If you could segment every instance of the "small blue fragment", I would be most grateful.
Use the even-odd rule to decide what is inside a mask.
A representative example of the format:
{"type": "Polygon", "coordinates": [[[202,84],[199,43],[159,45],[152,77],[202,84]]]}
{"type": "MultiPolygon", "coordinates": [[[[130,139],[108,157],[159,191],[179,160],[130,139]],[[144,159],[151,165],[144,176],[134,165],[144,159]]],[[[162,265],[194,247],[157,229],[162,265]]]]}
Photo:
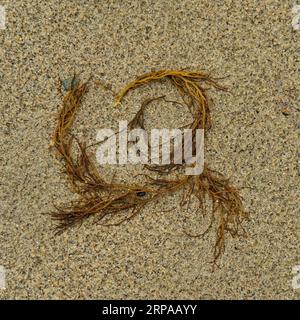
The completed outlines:
{"type": "Polygon", "coordinates": [[[72,89],[76,86],[77,83],[78,85],[78,79],[77,79],[73,77],[72,78],[68,78],[62,81],[62,84],[65,91],[68,91],[72,89]]]}

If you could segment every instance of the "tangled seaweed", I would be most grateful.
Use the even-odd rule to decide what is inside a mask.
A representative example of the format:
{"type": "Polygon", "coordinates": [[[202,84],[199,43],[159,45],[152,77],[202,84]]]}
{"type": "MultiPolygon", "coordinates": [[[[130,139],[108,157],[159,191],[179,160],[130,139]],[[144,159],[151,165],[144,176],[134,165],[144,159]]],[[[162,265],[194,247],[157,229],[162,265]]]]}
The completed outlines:
{"type": "MultiPolygon", "coordinates": [[[[198,200],[197,211],[205,212],[210,215],[210,224],[204,233],[196,235],[187,234],[192,237],[200,237],[210,231],[214,225],[216,229],[216,237],[213,257],[215,263],[225,250],[225,240],[227,232],[233,237],[246,234],[242,224],[244,220],[248,219],[248,214],[244,209],[238,189],[232,186],[227,178],[220,173],[213,170],[205,163],[203,172],[199,175],[190,175],[178,174],[176,178],[165,177],[171,172],[188,165],[171,163],[167,165],[146,165],[144,170],[155,171],[160,178],[151,177],[148,173],[143,174],[145,179],[144,183],[136,184],[108,182],[100,174],[88,153],[86,143],[80,141],[70,132],[77,112],[88,89],[88,82],[79,84],[79,81],[74,81],[64,97],[58,118],[56,128],[51,140],[51,144],[60,154],[65,166],[65,170],[70,183],[71,190],[78,195],[78,199],[62,207],[56,207],[56,211],[51,213],[52,218],[58,222],[56,229],[58,234],[70,227],[81,224],[85,219],[93,217],[95,222],[108,226],[118,225],[135,217],[147,204],[181,189],[183,195],[179,205],[183,207],[189,204],[193,197],[198,200]],[[118,213],[126,213],[126,217],[118,221],[114,221],[118,213]],[[73,151],[74,143],[79,147],[79,154],[75,155],[73,151]],[[209,202],[212,206],[209,214],[205,210],[205,206],[209,202]]],[[[211,123],[208,98],[203,84],[221,90],[227,89],[219,85],[216,80],[206,73],[198,72],[162,70],[145,74],[137,78],[124,87],[115,97],[117,105],[121,104],[123,98],[130,91],[154,81],[168,79],[177,89],[184,103],[188,108],[194,119],[188,127],[193,131],[193,139],[197,129],[209,130],[211,123]]],[[[146,100],[129,124],[130,128],[144,128],[144,112],[146,108],[153,100],[166,98],[162,97],[146,100]]]]}

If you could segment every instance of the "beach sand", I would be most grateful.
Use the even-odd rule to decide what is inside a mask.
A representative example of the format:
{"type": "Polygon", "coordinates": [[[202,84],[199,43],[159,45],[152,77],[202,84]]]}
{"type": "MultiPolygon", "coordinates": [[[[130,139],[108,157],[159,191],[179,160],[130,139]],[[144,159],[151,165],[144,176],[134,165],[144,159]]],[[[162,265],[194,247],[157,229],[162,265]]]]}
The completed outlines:
{"type": "MultiPolygon", "coordinates": [[[[300,225],[299,221],[300,149],[300,31],[292,29],[292,9],[294,2],[274,0],[258,1],[217,0],[153,1],[68,1],[64,0],[30,1],[0,1],[6,12],[6,28],[0,31],[0,165],[0,264],[6,271],[6,289],[0,289],[0,299],[244,299],[300,299],[300,290],[292,287],[292,268],[300,264],[300,225]],[[211,109],[213,127],[205,139],[206,150],[205,157],[212,167],[230,176],[233,184],[241,188],[244,203],[251,216],[251,221],[245,224],[247,238],[226,238],[226,252],[220,260],[220,268],[211,273],[215,235],[214,230],[203,238],[190,238],[184,234],[183,228],[195,234],[206,228],[208,221],[192,210],[188,211],[178,208],[167,211],[180,201],[180,194],[175,194],[146,208],[130,222],[114,227],[103,227],[87,221],[79,228],[74,228],[57,237],[53,231],[54,223],[45,213],[53,211],[54,205],[68,202],[74,197],[67,188],[62,164],[48,147],[61,99],[57,89],[58,78],[65,79],[80,71],[83,81],[91,75],[118,90],[137,76],[152,70],[184,68],[209,71],[213,76],[226,78],[219,81],[230,88],[230,94],[211,89],[208,93],[213,102],[211,109]]],[[[75,133],[95,141],[97,129],[106,127],[116,129],[120,120],[130,120],[143,100],[163,93],[172,98],[178,98],[167,82],[152,84],[130,93],[121,107],[115,108],[112,94],[92,84],[75,123],[75,133]]],[[[148,113],[150,127],[176,127],[188,119],[188,113],[157,103],[148,113]]],[[[130,175],[140,170],[131,167],[130,175]]]]}

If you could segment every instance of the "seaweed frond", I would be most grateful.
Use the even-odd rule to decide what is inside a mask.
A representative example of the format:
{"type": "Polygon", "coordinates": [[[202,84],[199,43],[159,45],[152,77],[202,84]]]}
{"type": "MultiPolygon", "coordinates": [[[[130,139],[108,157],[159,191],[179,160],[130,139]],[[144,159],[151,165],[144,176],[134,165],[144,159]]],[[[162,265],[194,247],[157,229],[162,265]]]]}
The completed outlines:
{"type": "MultiPolygon", "coordinates": [[[[120,224],[133,218],[149,203],[175,192],[182,192],[183,196],[179,206],[183,208],[189,204],[193,199],[198,202],[197,212],[203,212],[206,203],[211,202],[210,223],[204,234],[196,235],[187,234],[192,237],[204,236],[215,225],[216,235],[214,254],[214,263],[218,260],[224,251],[225,247],[226,234],[233,236],[245,235],[245,231],[242,225],[249,217],[243,206],[239,190],[231,185],[228,178],[209,168],[208,164],[204,165],[204,170],[200,175],[192,176],[180,174],[180,169],[187,165],[183,163],[177,167],[172,164],[165,166],[146,166],[144,170],[155,171],[158,177],[153,177],[146,173],[142,174],[145,178],[143,183],[118,183],[114,181],[107,181],[99,172],[87,150],[86,143],[78,140],[71,132],[75,117],[84,97],[88,90],[88,83],[81,84],[77,80],[64,97],[58,117],[57,125],[51,140],[51,144],[61,155],[72,191],[78,195],[77,200],[60,207],[56,207],[56,211],[51,213],[52,218],[58,222],[56,232],[60,233],[71,227],[81,224],[85,219],[93,217],[95,222],[108,226],[120,224]],[[174,179],[164,176],[173,170],[178,173],[174,179]],[[73,148],[75,143],[80,154],[75,155],[73,148]]],[[[202,72],[174,71],[162,70],[143,75],[124,87],[116,97],[116,103],[120,104],[123,98],[129,91],[153,81],[157,81],[166,78],[176,87],[183,101],[188,107],[194,119],[189,127],[194,131],[199,128],[208,129],[210,125],[210,114],[208,98],[201,82],[222,90],[227,90],[218,84],[215,79],[202,72]]],[[[158,99],[165,99],[165,95],[154,99],[147,99],[129,124],[130,128],[144,128],[144,111],[149,104],[158,99]]]]}

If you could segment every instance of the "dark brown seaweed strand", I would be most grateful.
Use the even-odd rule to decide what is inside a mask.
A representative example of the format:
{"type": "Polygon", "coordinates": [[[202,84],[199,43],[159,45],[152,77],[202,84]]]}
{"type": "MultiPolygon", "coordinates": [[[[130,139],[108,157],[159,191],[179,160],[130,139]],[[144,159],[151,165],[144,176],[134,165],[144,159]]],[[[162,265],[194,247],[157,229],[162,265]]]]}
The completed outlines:
{"type": "MultiPolygon", "coordinates": [[[[51,213],[52,218],[58,222],[56,232],[60,233],[73,226],[79,225],[87,218],[94,217],[94,221],[104,225],[118,225],[135,217],[147,204],[176,191],[181,191],[183,194],[182,201],[178,204],[182,207],[188,206],[193,196],[198,200],[199,204],[197,211],[210,215],[211,223],[204,234],[194,235],[184,232],[192,237],[204,236],[215,224],[216,230],[216,239],[214,251],[214,263],[218,260],[225,249],[225,238],[227,233],[234,237],[245,234],[242,224],[249,216],[244,209],[241,198],[237,189],[230,185],[229,180],[221,174],[211,169],[205,164],[203,172],[197,176],[189,176],[178,173],[177,178],[166,178],[165,174],[171,171],[169,166],[148,166],[148,169],[155,170],[159,177],[155,178],[145,173],[145,182],[141,184],[124,184],[113,182],[108,182],[101,176],[87,151],[85,143],[81,142],[72,135],[70,131],[77,112],[88,89],[88,83],[79,84],[79,82],[68,91],[63,99],[62,106],[58,118],[57,126],[50,143],[59,153],[64,161],[66,173],[68,177],[72,191],[78,194],[78,199],[66,205],[56,207],[56,211],[51,213]],[[204,204],[210,201],[212,205],[211,213],[204,212],[204,204]],[[73,150],[74,141],[77,145],[80,153],[75,157],[73,150]],[[125,218],[120,218],[120,213],[126,213],[125,218]]],[[[188,107],[194,119],[189,127],[194,130],[198,128],[208,129],[210,125],[208,99],[200,83],[202,82],[221,90],[226,90],[216,83],[214,79],[202,72],[174,71],[163,70],[143,75],[127,85],[119,94],[116,99],[119,104],[127,92],[151,81],[167,78],[176,86],[184,102],[188,107]]],[[[153,100],[165,97],[160,97],[146,100],[134,118],[130,123],[130,127],[144,127],[144,110],[153,100]]],[[[186,163],[174,169],[186,167],[186,163]]]]}

